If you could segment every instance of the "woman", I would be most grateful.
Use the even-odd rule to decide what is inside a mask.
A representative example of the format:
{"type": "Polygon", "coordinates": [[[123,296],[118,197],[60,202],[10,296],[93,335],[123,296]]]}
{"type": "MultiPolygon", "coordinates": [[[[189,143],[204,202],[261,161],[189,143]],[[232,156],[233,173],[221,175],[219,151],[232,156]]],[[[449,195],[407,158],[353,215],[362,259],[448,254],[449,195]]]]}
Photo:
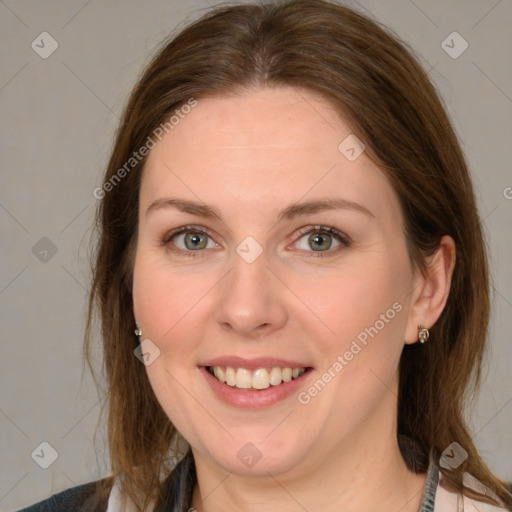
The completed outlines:
{"type": "Polygon", "coordinates": [[[125,109],[104,182],[94,195],[102,198],[98,214],[99,236],[86,337],[86,355],[90,354],[95,307],[101,316],[112,477],[70,490],[25,510],[198,510],[303,510],[500,511],[512,506],[512,497],[505,484],[492,474],[476,451],[462,413],[468,391],[477,386],[489,317],[489,288],[486,250],[466,162],[445,111],[425,73],[405,45],[368,18],[331,2],[298,0],[281,3],[217,8],[185,29],[159,52],[138,82],[125,109]]]}

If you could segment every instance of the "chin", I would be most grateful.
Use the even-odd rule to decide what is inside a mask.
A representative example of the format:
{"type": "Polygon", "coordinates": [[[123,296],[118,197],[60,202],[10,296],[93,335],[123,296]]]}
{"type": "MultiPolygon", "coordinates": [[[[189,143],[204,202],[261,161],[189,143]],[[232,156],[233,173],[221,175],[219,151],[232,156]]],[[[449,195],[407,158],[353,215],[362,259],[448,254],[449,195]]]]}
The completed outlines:
{"type": "Polygon", "coordinates": [[[297,467],[298,462],[297,455],[283,451],[279,453],[270,453],[269,449],[264,448],[260,451],[257,447],[244,444],[241,449],[222,453],[211,453],[210,456],[214,462],[228,472],[245,477],[268,477],[269,473],[276,476],[280,474],[286,473],[297,467]]]}
{"type": "Polygon", "coordinates": [[[244,435],[237,434],[232,437],[228,435],[222,435],[222,441],[212,443],[212,438],[208,439],[200,451],[207,454],[212,462],[226,471],[240,476],[268,477],[269,473],[276,476],[296,469],[307,456],[309,449],[302,438],[296,438],[298,431],[293,432],[292,437],[285,432],[280,435],[276,433],[268,435],[273,429],[266,429],[264,434],[257,434],[251,429],[247,429],[244,435]]]}

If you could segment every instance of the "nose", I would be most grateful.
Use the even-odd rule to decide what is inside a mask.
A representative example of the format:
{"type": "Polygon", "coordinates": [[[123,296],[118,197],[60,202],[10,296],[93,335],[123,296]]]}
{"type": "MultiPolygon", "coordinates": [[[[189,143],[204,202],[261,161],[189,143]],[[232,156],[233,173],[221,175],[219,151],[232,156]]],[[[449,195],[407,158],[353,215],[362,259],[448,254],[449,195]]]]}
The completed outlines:
{"type": "Polygon", "coordinates": [[[282,281],[276,277],[275,273],[269,266],[268,259],[264,252],[254,261],[249,263],[236,253],[232,269],[220,284],[218,304],[215,309],[215,319],[224,331],[230,331],[239,338],[252,339],[256,340],[269,335],[283,327],[287,320],[287,309],[285,304],[286,288],[282,281]]]}

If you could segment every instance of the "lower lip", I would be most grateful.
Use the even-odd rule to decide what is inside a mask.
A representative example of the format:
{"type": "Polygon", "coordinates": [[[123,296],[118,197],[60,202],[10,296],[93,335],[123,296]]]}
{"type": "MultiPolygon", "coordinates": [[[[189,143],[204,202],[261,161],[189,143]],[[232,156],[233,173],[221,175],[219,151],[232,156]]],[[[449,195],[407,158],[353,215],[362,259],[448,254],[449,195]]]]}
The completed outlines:
{"type": "Polygon", "coordinates": [[[285,399],[291,395],[296,394],[299,389],[304,383],[304,378],[308,376],[313,370],[309,369],[301,376],[288,382],[284,382],[276,386],[272,386],[262,390],[250,390],[233,387],[221,382],[217,379],[204,367],[199,367],[200,370],[207,382],[218,397],[225,402],[233,406],[249,409],[257,409],[267,407],[277,403],[285,399]]]}

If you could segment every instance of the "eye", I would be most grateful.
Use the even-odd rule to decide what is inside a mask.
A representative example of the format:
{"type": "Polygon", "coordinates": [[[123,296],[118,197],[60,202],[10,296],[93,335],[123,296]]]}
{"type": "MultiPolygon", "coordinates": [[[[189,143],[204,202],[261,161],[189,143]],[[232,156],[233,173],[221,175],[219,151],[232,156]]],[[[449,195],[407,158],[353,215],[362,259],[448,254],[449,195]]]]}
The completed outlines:
{"type": "MultiPolygon", "coordinates": [[[[294,245],[300,244],[298,248],[311,253],[306,257],[325,257],[338,253],[341,249],[350,245],[350,240],[348,236],[343,234],[334,228],[322,226],[308,226],[301,229],[298,234],[302,237],[294,245]],[[333,238],[337,244],[333,250],[331,250],[333,243],[333,238]],[[301,242],[303,238],[305,242],[301,242]]],[[[181,256],[190,256],[194,257],[198,256],[202,249],[214,249],[219,247],[208,230],[194,226],[185,226],[167,233],[161,238],[161,244],[167,247],[171,252],[176,253],[181,256]]]]}
{"type": "Polygon", "coordinates": [[[344,247],[348,247],[350,244],[349,238],[334,228],[322,226],[309,226],[299,230],[299,235],[308,235],[300,238],[296,245],[301,243],[301,240],[304,240],[299,248],[308,252],[313,252],[307,257],[323,257],[330,256],[338,252],[344,247]],[[337,243],[334,250],[329,250],[332,246],[333,238],[337,243]],[[325,255],[321,253],[328,253],[325,255]]]}
{"type": "Polygon", "coordinates": [[[166,246],[172,251],[181,255],[194,257],[203,249],[210,249],[219,247],[213,240],[208,231],[203,228],[198,228],[194,226],[184,226],[168,233],[162,238],[161,243],[166,246]]]}

